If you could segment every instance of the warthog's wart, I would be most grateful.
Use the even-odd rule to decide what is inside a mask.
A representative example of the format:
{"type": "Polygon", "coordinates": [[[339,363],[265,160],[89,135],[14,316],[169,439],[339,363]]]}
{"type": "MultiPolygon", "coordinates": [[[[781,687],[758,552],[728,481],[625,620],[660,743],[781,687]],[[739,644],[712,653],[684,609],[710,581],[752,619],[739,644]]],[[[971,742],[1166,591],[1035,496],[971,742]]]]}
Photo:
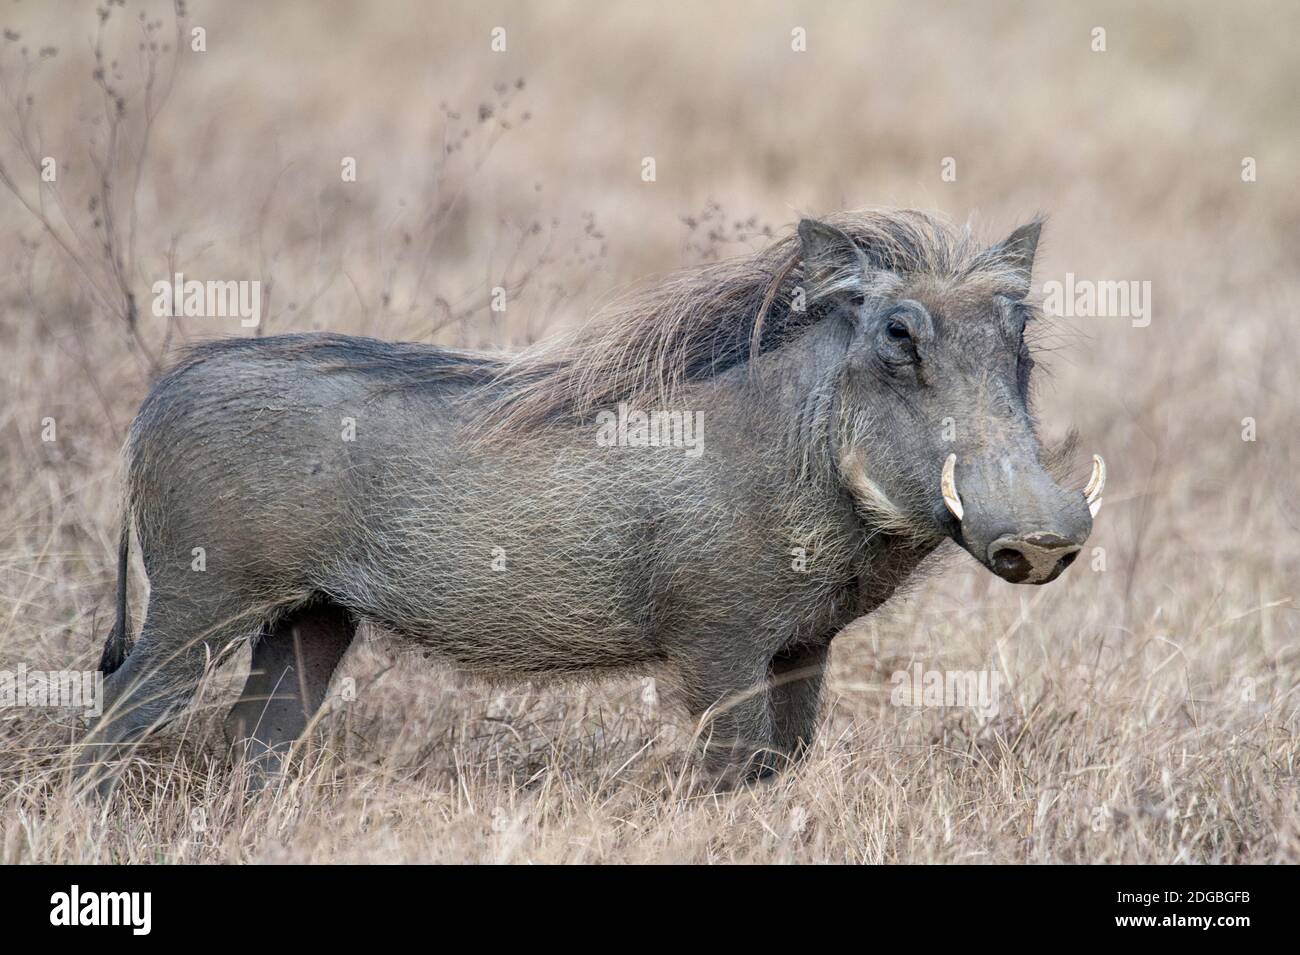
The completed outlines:
{"type": "Polygon", "coordinates": [[[619,306],[603,323],[511,358],[324,334],[228,340],[193,347],[153,389],[130,430],[116,625],[104,651],[106,707],[87,752],[111,756],[187,702],[208,662],[242,640],[254,640],[253,671],[226,725],[241,748],[272,766],[314,713],[359,621],[370,621],[467,668],[503,676],[649,669],[670,678],[687,710],[700,718],[709,762],[728,777],[766,772],[801,754],[816,732],[819,692],[833,636],[849,622],[883,604],[945,538],[955,542],[1011,582],[1046,583],[1062,573],[1088,537],[1105,478],[1099,461],[1087,494],[1053,481],[1029,411],[1033,309],[1026,299],[1040,224],[1032,222],[991,248],[927,213],[906,211],[844,214],[812,221],[757,255],[688,271],[619,306]],[[592,435],[622,408],[693,410],[710,430],[701,453],[610,453],[592,435]],[[151,586],[147,618],[129,655],[126,584],[131,528],[138,536],[151,586]]]}

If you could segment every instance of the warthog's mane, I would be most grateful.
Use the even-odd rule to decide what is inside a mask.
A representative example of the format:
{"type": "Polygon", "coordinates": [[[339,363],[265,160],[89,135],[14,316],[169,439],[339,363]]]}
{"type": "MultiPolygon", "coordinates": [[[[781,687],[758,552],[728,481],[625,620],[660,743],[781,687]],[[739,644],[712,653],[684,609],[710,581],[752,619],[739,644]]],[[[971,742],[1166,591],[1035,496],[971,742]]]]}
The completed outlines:
{"type": "MultiPolygon", "coordinates": [[[[468,418],[483,436],[527,433],[558,423],[588,420],[595,411],[625,402],[649,408],[677,407],[682,386],[708,379],[782,346],[825,314],[818,304],[832,293],[863,282],[862,270],[851,261],[805,274],[798,235],[793,232],[754,254],[686,269],[623,296],[579,329],[558,334],[512,356],[325,334],[298,334],[259,339],[233,339],[191,347],[173,371],[173,375],[217,350],[258,349],[260,355],[312,362],[322,372],[343,371],[373,375],[376,388],[385,391],[453,387],[477,408],[468,418]],[[792,307],[802,289],[803,308],[792,307]]],[[[914,210],[870,210],[832,214],[821,220],[846,233],[863,253],[868,268],[878,271],[862,290],[869,296],[890,289],[890,283],[922,275],[977,294],[1008,290],[1027,293],[1029,277],[1004,263],[996,251],[981,244],[967,227],[958,227],[937,214],[914,210]]]]}
{"type": "MultiPolygon", "coordinates": [[[[754,254],[683,270],[613,303],[584,328],[546,340],[507,361],[493,380],[493,393],[483,425],[493,433],[519,433],[555,422],[579,420],[622,401],[653,407],[675,407],[682,385],[712,377],[779,347],[825,314],[817,305],[833,292],[864,282],[860,269],[851,263],[806,275],[800,259],[800,238],[793,232],[754,254]],[[804,308],[792,308],[798,288],[803,290],[804,308]]],[[[890,280],[928,275],[950,287],[960,285],[975,294],[1009,291],[1022,295],[1028,292],[1028,276],[1005,263],[997,251],[981,244],[968,227],[959,227],[935,214],[914,210],[869,210],[837,213],[822,219],[851,237],[869,266],[887,279],[875,288],[888,288],[890,280]]],[[[874,289],[869,275],[864,291],[869,297],[874,289]]]]}

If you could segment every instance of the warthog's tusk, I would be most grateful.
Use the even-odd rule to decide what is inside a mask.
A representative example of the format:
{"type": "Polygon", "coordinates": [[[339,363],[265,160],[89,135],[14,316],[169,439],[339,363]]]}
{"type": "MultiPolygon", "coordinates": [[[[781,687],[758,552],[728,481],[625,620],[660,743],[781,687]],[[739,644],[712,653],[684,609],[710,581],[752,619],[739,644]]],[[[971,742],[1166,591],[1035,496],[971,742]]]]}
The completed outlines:
{"type": "Polygon", "coordinates": [[[960,522],[963,518],[963,507],[955,486],[955,470],[956,454],[950,454],[945,461],[942,471],[941,480],[941,491],[946,506],[953,516],[960,522]]]}
{"type": "Polygon", "coordinates": [[[1100,509],[1106,477],[1106,468],[1104,460],[1100,455],[1093,454],[1093,468],[1091,476],[1084,490],[1085,497],[1088,504],[1091,515],[1095,518],[1100,509]]]}

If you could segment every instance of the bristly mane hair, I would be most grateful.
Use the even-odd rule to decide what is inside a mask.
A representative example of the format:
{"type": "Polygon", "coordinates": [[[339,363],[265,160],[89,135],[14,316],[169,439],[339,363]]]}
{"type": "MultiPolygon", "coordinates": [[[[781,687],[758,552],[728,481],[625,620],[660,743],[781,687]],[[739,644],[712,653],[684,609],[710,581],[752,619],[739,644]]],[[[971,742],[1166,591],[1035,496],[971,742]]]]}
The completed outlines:
{"type": "MultiPolygon", "coordinates": [[[[652,288],[618,300],[584,328],[546,340],[506,361],[492,379],[486,417],[478,419],[486,434],[519,434],[559,422],[578,420],[623,401],[658,408],[672,407],[680,386],[716,375],[777,347],[818,317],[817,303],[827,290],[863,279],[857,267],[845,262],[840,273],[805,275],[797,233],[790,235],[752,255],[680,271],[652,288]],[[804,286],[805,310],[791,308],[796,288],[804,286]]],[[[870,210],[833,214],[822,219],[850,237],[864,255],[868,266],[901,278],[923,274],[947,282],[977,282],[989,288],[1027,294],[1030,277],[1004,261],[996,249],[982,246],[967,227],[959,228],[937,215],[917,210],[870,210]]]]}

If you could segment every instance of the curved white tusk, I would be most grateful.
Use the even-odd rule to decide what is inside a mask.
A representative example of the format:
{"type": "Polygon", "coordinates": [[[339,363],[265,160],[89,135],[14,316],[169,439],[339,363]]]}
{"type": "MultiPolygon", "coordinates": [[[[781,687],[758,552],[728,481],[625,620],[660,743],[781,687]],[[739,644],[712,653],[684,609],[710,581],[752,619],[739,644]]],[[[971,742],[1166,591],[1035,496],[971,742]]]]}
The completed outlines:
{"type": "Polygon", "coordinates": [[[963,518],[963,507],[955,486],[955,470],[956,454],[950,454],[945,461],[942,471],[941,480],[941,491],[945,504],[952,515],[960,522],[963,518]]]}
{"type": "Polygon", "coordinates": [[[1091,476],[1084,490],[1085,498],[1089,506],[1091,515],[1095,518],[1100,509],[1106,478],[1106,468],[1104,460],[1100,455],[1093,454],[1093,468],[1091,476]]]}

